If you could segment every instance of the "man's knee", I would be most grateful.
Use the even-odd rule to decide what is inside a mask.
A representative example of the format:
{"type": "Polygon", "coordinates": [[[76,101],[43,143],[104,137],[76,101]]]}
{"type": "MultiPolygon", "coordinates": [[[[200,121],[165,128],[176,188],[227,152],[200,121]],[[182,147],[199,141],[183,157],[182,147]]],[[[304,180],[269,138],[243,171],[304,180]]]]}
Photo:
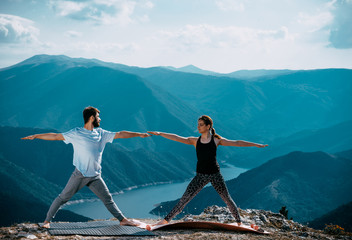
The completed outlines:
{"type": "Polygon", "coordinates": [[[63,204],[67,202],[71,199],[72,196],[71,195],[67,195],[61,194],[56,198],[63,204]]]}

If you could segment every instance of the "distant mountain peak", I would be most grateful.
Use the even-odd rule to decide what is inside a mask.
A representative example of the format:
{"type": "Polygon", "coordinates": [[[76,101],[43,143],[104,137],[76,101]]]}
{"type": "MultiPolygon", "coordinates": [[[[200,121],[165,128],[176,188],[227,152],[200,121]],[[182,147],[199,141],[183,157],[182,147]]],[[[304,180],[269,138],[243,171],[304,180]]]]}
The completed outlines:
{"type": "Polygon", "coordinates": [[[200,71],[198,70],[204,71],[204,70],[195,66],[191,64],[189,65],[187,65],[183,67],[177,68],[180,70],[197,70],[200,71]]]}
{"type": "Polygon", "coordinates": [[[175,71],[183,72],[188,73],[192,73],[206,75],[220,76],[224,74],[206,70],[204,70],[198,67],[191,64],[182,67],[176,68],[177,67],[168,66],[162,67],[164,68],[175,71]]]}

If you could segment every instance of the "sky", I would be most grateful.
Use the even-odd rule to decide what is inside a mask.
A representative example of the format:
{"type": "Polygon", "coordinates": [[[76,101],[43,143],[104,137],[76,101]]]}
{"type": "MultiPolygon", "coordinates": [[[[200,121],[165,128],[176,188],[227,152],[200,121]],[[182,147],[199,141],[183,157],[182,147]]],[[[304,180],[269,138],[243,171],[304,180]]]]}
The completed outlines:
{"type": "Polygon", "coordinates": [[[333,68],[352,68],[352,0],[179,0],[46,0],[0,0],[0,68],[10,66],[38,54],[63,55],[71,57],[94,58],[104,61],[142,67],[166,66],[181,67],[188,65],[193,65],[205,70],[227,73],[243,69],[310,69],[333,68]]]}

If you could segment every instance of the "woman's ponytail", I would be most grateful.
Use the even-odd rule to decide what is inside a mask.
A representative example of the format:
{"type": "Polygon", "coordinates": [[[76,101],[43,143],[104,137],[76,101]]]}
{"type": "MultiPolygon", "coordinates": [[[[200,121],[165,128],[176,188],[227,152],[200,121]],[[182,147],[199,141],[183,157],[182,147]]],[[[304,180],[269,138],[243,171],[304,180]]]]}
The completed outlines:
{"type": "Polygon", "coordinates": [[[211,130],[211,134],[215,137],[219,139],[221,139],[221,136],[217,134],[216,133],[214,128],[212,126],[211,130]]]}

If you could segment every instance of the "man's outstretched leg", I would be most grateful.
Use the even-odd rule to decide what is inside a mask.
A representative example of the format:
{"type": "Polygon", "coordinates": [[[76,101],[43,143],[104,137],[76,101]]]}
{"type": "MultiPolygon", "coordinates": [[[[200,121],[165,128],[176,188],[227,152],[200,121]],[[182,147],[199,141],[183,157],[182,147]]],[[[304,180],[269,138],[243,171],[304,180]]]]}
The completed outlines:
{"type": "Polygon", "coordinates": [[[68,182],[63,190],[59,195],[53,202],[50,207],[47,213],[46,219],[45,219],[43,227],[46,228],[50,228],[50,223],[52,219],[55,215],[61,206],[71,199],[74,194],[76,193],[88,183],[88,179],[83,176],[76,168],[75,170],[72,174],[68,182]]]}
{"type": "Polygon", "coordinates": [[[139,224],[127,219],[122,213],[113,200],[113,199],[104,181],[101,177],[100,175],[96,177],[95,178],[95,179],[88,184],[88,186],[91,190],[94,193],[101,199],[105,206],[113,216],[117,218],[120,222],[120,225],[132,226],[136,226],[139,225],[139,224]]]}

